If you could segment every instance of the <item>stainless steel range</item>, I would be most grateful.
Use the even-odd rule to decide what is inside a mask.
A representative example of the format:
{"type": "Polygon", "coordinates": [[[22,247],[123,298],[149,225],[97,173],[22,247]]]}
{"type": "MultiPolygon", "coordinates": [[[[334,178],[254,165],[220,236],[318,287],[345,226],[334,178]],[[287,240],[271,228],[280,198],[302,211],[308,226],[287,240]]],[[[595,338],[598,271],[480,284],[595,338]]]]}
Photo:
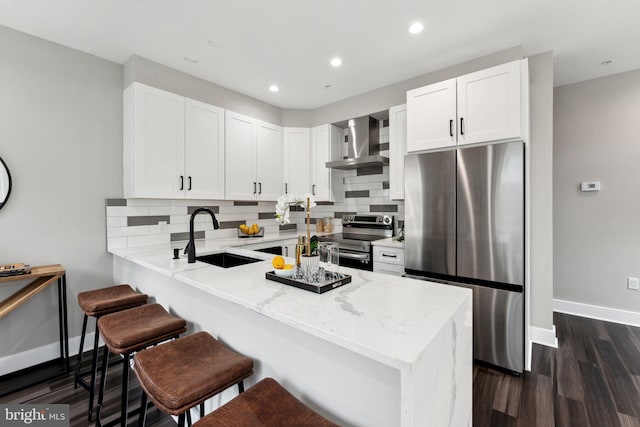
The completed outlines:
{"type": "Polygon", "coordinates": [[[373,241],[393,236],[394,219],[393,216],[385,215],[344,215],[342,218],[342,224],[343,228],[342,233],[337,233],[318,237],[320,242],[337,242],[339,246],[340,265],[342,266],[366,270],[373,271],[372,242],[373,241]]]}

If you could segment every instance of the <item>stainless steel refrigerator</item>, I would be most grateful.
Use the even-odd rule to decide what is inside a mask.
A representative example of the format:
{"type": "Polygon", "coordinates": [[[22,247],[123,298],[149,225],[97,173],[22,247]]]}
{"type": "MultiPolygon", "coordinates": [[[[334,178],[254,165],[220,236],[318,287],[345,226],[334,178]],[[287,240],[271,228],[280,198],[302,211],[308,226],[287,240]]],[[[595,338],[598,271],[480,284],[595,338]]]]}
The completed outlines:
{"type": "Polygon", "coordinates": [[[523,142],[510,142],[413,155],[405,157],[405,270],[408,275],[434,279],[454,285],[472,288],[474,297],[474,358],[516,372],[522,372],[524,363],[524,149],[523,142]]]}

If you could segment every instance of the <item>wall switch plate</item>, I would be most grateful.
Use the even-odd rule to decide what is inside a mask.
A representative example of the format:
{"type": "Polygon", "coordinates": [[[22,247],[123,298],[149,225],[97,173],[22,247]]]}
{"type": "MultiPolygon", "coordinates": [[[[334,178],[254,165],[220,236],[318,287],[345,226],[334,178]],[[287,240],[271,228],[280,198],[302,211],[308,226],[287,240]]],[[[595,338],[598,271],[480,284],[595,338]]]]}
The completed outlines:
{"type": "Polygon", "coordinates": [[[638,290],[640,287],[640,282],[639,278],[632,277],[628,277],[628,288],[634,290],[638,290]]]}

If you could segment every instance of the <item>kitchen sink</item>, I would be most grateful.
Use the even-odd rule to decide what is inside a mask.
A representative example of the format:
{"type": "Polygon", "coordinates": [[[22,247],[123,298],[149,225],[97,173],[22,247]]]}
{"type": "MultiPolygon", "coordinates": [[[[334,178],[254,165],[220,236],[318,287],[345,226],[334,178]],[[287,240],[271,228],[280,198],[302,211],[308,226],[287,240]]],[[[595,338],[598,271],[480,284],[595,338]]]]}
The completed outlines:
{"type": "Polygon", "coordinates": [[[197,256],[196,260],[213,265],[224,268],[229,268],[252,263],[261,261],[263,260],[240,255],[234,254],[226,252],[217,253],[208,255],[197,256]]]}

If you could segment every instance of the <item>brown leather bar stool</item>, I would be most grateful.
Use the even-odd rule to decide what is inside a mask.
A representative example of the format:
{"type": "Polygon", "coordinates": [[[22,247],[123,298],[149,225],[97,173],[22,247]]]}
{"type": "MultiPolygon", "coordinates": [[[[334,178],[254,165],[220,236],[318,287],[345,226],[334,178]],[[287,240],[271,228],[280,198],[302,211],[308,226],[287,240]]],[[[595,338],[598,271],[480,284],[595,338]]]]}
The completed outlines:
{"type": "Polygon", "coordinates": [[[123,427],[127,426],[128,410],[128,390],[130,357],[132,353],[139,351],[149,346],[157,344],[170,339],[176,338],[182,333],[186,331],[186,321],[170,314],[159,304],[149,304],[106,315],[98,319],[98,327],[105,343],[102,367],[102,373],[99,391],[96,426],[102,426],[102,418],[103,402],[106,382],[109,354],[121,355],[123,359],[122,387],[120,423],[123,427]]]}
{"type": "Polygon", "coordinates": [[[84,388],[89,391],[89,399],[88,420],[91,420],[92,416],[95,393],[95,387],[97,371],[98,349],[99,338],[100,336],[97,324],[98,319],[104,315],[130,308],[146,304],[148,296],[135,291],[127,284],[124,284],[78,293],[78,303],[84,314],[80,345],[77,360],[75,371],[75,378],[74,389],[79,384],[84,388]],[[96,327],[94,341],[91,375],[90,383],[88,383],[82,378],[86,373],[81,373],[80,368],[82,361],[84,343],[88,319],[89,316],[96,318],[96,327]]]}
{"type": "Polygon", "coordinates": [[[315,412],[292,395],[272,378],[265,378],[249,389],[195,423],[192,427],[220,427],[241,426],[264,427],[301,427],[305,426],[322,427],[339,427],[315,412]]]}
{"type": "Polygon", "coordinates": [[[204,416],[204,401],[230,387],[237,384],[241,394],[244,390],[243,380],[253,374],[253,360],[235,352],[222,344],[207,332],[199,332],[162,345],[147,349],[134,355],[134,369],[143,390],[139,427],[144,426],[147,406],[147,396],[157,408],[171,415],[178,416],[178,426],[184,426],[185,416],[191,426],[190,409],[200,405],[201,416],[204,416]]]}

